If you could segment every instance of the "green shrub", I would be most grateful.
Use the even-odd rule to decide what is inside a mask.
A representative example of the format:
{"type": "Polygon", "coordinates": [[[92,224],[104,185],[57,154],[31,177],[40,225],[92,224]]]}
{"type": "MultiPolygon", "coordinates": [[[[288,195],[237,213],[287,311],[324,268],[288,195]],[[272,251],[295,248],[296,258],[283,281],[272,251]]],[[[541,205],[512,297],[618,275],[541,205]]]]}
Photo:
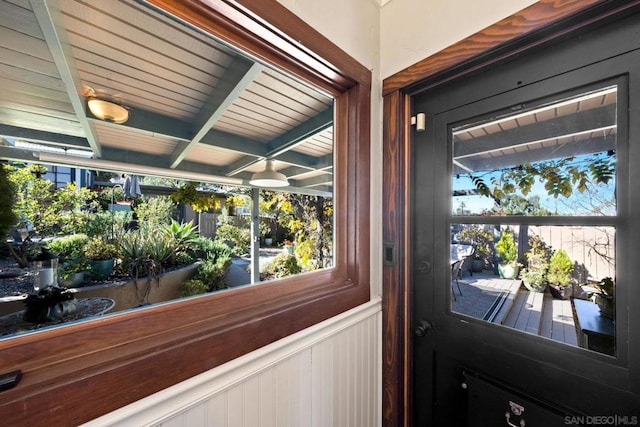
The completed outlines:
{"type": "Polygon", "coordinates": [[[120,211],[116,212],[103,211],[95,213],[88,213],[85,220],[80,228],[81,232],[91,237],[110,238],[118,238],[124,231],[124,226],[127,221],[127,212],[120,211]]]}
{"type": "Polygon", "coordinates": [[[573,263],[564,249],[557,249],[551,257],[547,276],[548,282],[562,286],[566,286],[570,283],[571,277],[574,267],[573,263]]]}
{"type": "Polygon", "coordinates": [[[294,255],[286,253],[281,253],[273,259],[267,268],[267,274],[274,277],[278,278],[285,277],[291,275],[299,274],[302,270],[302,268],[294,255]]]}
{"type": "Polygon", "coordinates": [[[476,225],[465,228],[458,233],[458,240],[462,243],[469,243],[475,245],[475,258],[483,260],[486,266],[492,261],[493,255],[493,236],[491,231],[476,225]]]}
{"type": "Polygon", "coordinates": [[[206,259],[231,258],[232,251],[230,247],[221,241],[213,240],[207,237],[199,236],[192,241],[189,245],[190,248],[194,253],[196,257],[204,260],[206,259]]]}
{"type": "Polygon", "coordinates": [[[103,239],[97,238],[92,238],[85,244],[83,248],[83,252],[86,257],[91,260],[106,260],[114,258],[118,255],[117,247],[113,244],[103,239]]]}
{"type": "Polygon", "coordinates": [[[165,226],[170,224],[176,213],[176,208],[169,196],[146,197],[142,196],[134,210],[138,217],[138,221],[142,228],[144,226],[148,226],[153,227],[157,225],[165,226]]]}
{"type": "Polygon", "coordinates": [[[83,248],[89,241],[89,237],[85,234],[75,234],[57,238],[49,242],[47,245],[50,251],[58,256],[60,264],[65,262],[65,261],[79,258],[83,256],[83,248]]]}
{"type": "Polygon", "coordinates": [[[190,279],[182,283],[180,295],[182,297],[187,297],[196,295],[203,294],[209,291],[209,287],[201,280],[197,279],[190,279]]]}
{"type": "Polygon", "coordinates": [[[217,259],[207,259],[202,261],[194,278],[201,281],[206,285],[208,290],[215,290],[222,289],[226,287],[224,280],[228,268],[231,262],[231,258],[226,259],[221,258],[217,259]]]}
{"type": "Polygon", "coordinates": [[[194,255],[202,261],[196,274],[195,278],[201,281],[207,286],[208,290],[213,290],[222,289],[226,287],[224,280],[228,269],[232,262],[231,253],[229,246],[219,241],[215,241],[202,235],[192,240],[189,246],[194,255]]]}
{"type": "Polygon", "coordinates": [[[0,164],[0,187],[2,190],[0,193],[0,241],[4,241],[10,230],[17,222],[17,217],[16,212],[11,208],[14,206],[16,199],[16,187],[12,180],[9,177],[10,171],[9,167],[4,164],[0,164]]]}
{"type": "Polygon", "coordinates": [[[496,243],[496,251],[504,263],[511,263],[516,261],[517,257],[517,250],[513,234],[511,230],[508,229],[502,232],[500,240],[496,243]]]}
{"type": "Polygon", "coordinates": [[[246,229],[242,229],[230,224],[223,224],[216,229],[216,238],[215,240],[223,242],[227,241],[232,243],[233,245],[231,249],[234,254],[239,255],[248,253],[251,242],[250,230],[246,229]]]}

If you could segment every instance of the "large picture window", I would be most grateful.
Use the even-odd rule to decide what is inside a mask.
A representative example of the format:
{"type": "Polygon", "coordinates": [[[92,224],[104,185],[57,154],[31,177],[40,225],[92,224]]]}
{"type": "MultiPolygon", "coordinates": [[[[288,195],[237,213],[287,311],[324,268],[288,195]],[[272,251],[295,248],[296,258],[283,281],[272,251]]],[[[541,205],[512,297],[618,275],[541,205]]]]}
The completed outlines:
{"type": "MultiPolygon", "coordinates": [[[[198,117],[198,126],[186,129],[183,118],[187,115],[170,100],[146,106],[165,109],[162,114],[132,108],[128,122],[121,125],[98,121],[83,107],[84,95],[68,83],[86,75],[106,87],[110,78],[94,73],[101,65],[88,60],[98,49],[120,52],[137,47],[113,44],[115,28],[124,24],[128,14],[107,14],[111,23],[103,34],[112,35],[89,49],[74,44],[80,36],[102,25],[96,21],[93,29],[71,14],[76,7],[88,8],[81,16],[96,15],[100,6],[61,2],[61,10],[52,10],[38,3],[32,11],[12,4],[10,9],[34,23],[34,31],[41,31],[53,61],[47,67],[62,74],[61,83],[78,118],[78,126],[67,130],[76,136],[57,134],[52,128],[26,129],[23,122],[3,126],[24,138],[43,142],[48,135],[58,147],[65,144],[94,152],[94,159],[85,160],[87,170],[91,161],[98,169],[161,176],[159,170],[170,171],[169,178],[189,181],[206,176],[225,176],[228,183],[248,183],[273,158],[288,152],[275,161],[275,169],[292,177],[291,186],[307,180],[306,195],[331,194],[329,259],[321,269],[276,280],[262,286],[249,286],[173,303],[155,305],[117,315],[0,340],[0,355],[4,371],[20,370],[23,378],[17,386],[0,394],[0,411],[6,424],[41,422],[44,413],[51,424],[81,423],[184,380],[359,305],[369,300],[369,192],[370,72],[276,2],[203,2],[154,0],[147,2],[119,2],[116,7],[133,7],[143,11],[136,34],[140,52],[157,57],[170,54],[172,63],[164,63],[167,84],[160,88],[184,99],[201,90],[210,76],[200,73],[199,89],[191,83],[179,90],[180,81],[171,80],[195,65],[180,55],[195,54],[201,60],[224,64],[229,54],[205,47],[211,37],[282,73],[281,77],[269,72],[252,94],[275,108],[288,109],[302,98],[272,100],[264,87],[265,79],[307,93],[310,87],[316,92],[313,110],[297,116],[298,122],[307,124],[288,135],[288,145],[265,134],[284,124],[275,119],[255,122],[264,128],[265,152],[246,135],[230,135],[247,117],[256,119],[265,109],[246,115],[240,110],[218,122],[227,128],[209,131],[205,124],[218,119],[214,111],[198,117]],[[161,21],[180,22],[185,32],[193,30],[204,44],[182,46],[174,40],[163,40],[157,28],[143,28],[159,13],[161,21]],[[225,174],[219,163],[233,148],[258,159],[249,165],[246,158],[236,158],[234,173],[225,174]],[[329,124],[332,134],[319,139],[308,151],[301,144],[304,136],[329,124]],[[122,141],[121,129],[137,127],[140,139],[122,141]],[[70,49],[82,67],[75,69],[67,54],[70,49]],[[182,118],[167,119],[169,112],[182,118]],[[214,159],[213,163],[203,164],[203,159],[214,159]]],[[[242,60],[230,64],[235,72],[221,75],[219,84],[238,83],[237,75],[257,71],[242,60]]],[[[3,146],[0,158],[25,162],[28,158],[13,147],[3,146]]],[[[144,105],[151,78],[133,88],[140,93],[139,102],[144,105]]],[[[40,161],[63,165],[61,154],[46,154],[40,161]]],[[[223,92],[199,99],[203,108],[217,100],[223,92]]],[[[139,68],[127,84],[131,85],[146,70],[139,68]]],[[[26,55],[15,55],[15,68],[26,55]]],[[[113,66],[121,68],[129,64],[122,62],[113,66]]],[[[248,109],[253,102],[245,99],[248,109]]]]}

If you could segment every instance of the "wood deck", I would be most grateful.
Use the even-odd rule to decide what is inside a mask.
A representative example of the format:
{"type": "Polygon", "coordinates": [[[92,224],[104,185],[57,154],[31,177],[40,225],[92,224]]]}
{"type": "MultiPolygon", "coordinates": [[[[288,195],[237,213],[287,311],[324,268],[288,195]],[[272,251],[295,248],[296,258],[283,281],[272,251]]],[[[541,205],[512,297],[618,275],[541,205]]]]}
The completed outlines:
{"type": "MultiPolygon", "coordinates": [[[[462,296],[458,296],[457,300],[462,300],[466,292],[471,298],[474,291],[480,290],[480,295],[484,298],[496,297],[482,316],[473,306],[474,301],[467,301],[466,305],[458,301],[454,302],[454,311],[473,316],[493,323],[497,323],[571,345],[577,346],[578,342],[571,301],[555,299],[547,292],[543,293],[530,292],[522,285],[521,280],[514,280],[502,279],[496,276],[474,274],[470,277],[465,277],[461,284],[467,285],[462,289],[462,296]]],[[[484,307],[480,307],[480,311],[484,311],[484,307]]]]}

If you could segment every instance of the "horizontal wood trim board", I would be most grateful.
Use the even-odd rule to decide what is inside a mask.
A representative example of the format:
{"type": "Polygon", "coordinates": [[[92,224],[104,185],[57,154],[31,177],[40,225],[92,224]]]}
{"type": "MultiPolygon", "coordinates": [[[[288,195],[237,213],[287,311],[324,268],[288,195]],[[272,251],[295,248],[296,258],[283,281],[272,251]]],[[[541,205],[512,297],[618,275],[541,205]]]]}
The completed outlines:
{"type": "Polygon", "coordinates": [[[570,1],[542,0],[448,47],[429,57],[422,60],[383,80],[383,96],[395,91],[400,90],[458,66],[472,59],[480,57],[501,46],[506,45],[520,38],[542,30],[558,22],[599,3],[605,3],[607,0],[576,0],[570,1]]]}

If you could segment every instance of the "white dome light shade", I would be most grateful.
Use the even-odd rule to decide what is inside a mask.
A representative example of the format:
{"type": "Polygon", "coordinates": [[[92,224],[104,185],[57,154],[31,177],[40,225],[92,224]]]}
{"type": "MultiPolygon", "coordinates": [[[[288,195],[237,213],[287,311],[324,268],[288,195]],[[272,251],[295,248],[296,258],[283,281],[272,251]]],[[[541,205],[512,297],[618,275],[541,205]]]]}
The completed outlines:
{"type": "Polygon", "coordinates": [[[283,174],[274,170],[272,160],[266,160],[266,165],[264,171],[254,173],[251,178],[249,182],[252,185],[262,187],[284,187],[289,185],[287,177],[283,174]]]}
{"type": "Polygon", "coordinates": [[[87,102],[90,111],[97,119],[119,124],[125,123],[129,117],[129,111],[124,107],[112,102],[95,98],[89,98],[87,102]]]}

